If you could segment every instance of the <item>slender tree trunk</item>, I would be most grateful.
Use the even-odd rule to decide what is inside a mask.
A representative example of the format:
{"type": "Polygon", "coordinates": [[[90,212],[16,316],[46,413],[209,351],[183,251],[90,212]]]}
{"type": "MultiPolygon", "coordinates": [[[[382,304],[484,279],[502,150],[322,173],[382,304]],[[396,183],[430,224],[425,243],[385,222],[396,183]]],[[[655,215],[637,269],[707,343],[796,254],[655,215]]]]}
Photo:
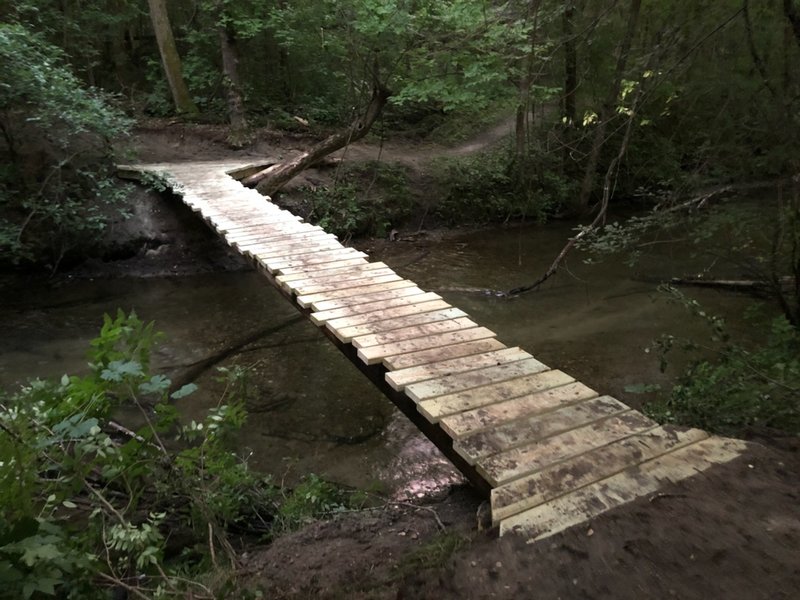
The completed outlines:
{"type": "Polygon", "coordinates": [[[576,105],[577,81],[577,48],[574,31],[575,5],[573,1],[569,1],[564,10],[562,23],[563,27],[565,62],[565,67],[563,115],[565,122],[568,126],[573,126],[577,119],[576,105]]]}
{"type": "Polygon", "coordinates": [[[614,115],[614,109],[620,93],[622,79],[624,75],[632,42],[636,31],[641,5],[641,0],[631,0],[628,20],[625,33],[618,50],[616,65],[612,82],[607,98],[602,106],[596,128],[592,146],[585,169],[578,201],[576,208],[577,212],[587,212],[594,185],[597,166],[600,154],[605,142],[608,121],[614,115]]]}
{"type": "Polygon", "coordinates": [[[795,39],[799,47],[800,45],[800,9],[796,3],[796,0],[783,0],[783,5],[784,13],[790,24],[791,24],[795,39]]]}
{"type": "Polygon", "coordinates": [[[177,111],[186,114],[196,114],[198,111],[189,93],[181,72],[181,62],[174,39],[167,10],[166,0],[148,0],[150,14],[166,77],[177,111]]]}
{"type": "Polygon", "coordinates": [[[220,26],[219,31],[223,67],[228,103],[229,116],[231,128],[228,140],[234,147],[239,147],[246,143],[248,127],[242,93],[241,81],[239,75],[239,56],[237,42],[234,32],[224,26],[220,26]]]}
{"type": "Polygon", "coordinates": [[[536,38],[538,26],[538,16],[540,4],[539,0],[533,0],[529,7],[529,14],[534,18],[529,38],[529,52],[522,65],[522,72],[518,85],[518,103],[516,111],[515,136],[515,152],[520,178],[525,179],[529,123],[529,116],[531,107],[530,98],[530,88],[534,80],[534,73],[536,42],[536,38]]]}
{"type": "Polygon", "coordinates": [[[274,193],[299,173],[316,163],[326,156],[365,136],[380,115],[391,93],[388,89],[380,85],[376,84],[369,104],[363,116],[354,121],[348,129],[330,136],[307,151],[294,158],[284,162],[275,164],[243,180],[243,184],[252,187],[258,185],[260,191],[265,194],[270,195],[274,193]]]}

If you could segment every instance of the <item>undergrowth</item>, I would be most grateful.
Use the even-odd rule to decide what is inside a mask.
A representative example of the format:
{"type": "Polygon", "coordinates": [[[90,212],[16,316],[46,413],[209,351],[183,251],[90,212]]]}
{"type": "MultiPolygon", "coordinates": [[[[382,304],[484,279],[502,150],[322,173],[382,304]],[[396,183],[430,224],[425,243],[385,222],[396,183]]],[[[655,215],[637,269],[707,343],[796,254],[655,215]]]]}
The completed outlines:
{"type": "Polygon", "coordinates": [[[403,167],[376,161],[371,161],[361,164],[341,166],[333,185],[305,189],[305,194],[312,204],[312,210],[309,216],[310,220],[343,239],[361,235],[384,237],[410,215],[413,208],[413,200],[409,190],[407,173],[403,167]]]}
{"type": "Polygon", "coordinates": [[[671,335],[663,335],[654,345],[661,359],[662,369],[666,367],[667,355],[677,350],[701,355],[692,361],[669,393],[645,406],[645,412],[658,421],[697,427],[723,434],[744,436],[748,431],[765,429],[800,435],[800,332],[788,322],[785,316],[779,316],[768,322],[768,331],[761,343],[750,345],[733,339],[723,319],[705,312],[697,302],[670,287],[670,293],[698,318],[706,322],[710,331],[708,339],[702,342],[684,339],[671,335]]]}
{"type": "Polygon", "coordinates": [[[99,337],[91,343],[88,376],[64,376],[58,381],[32,381],[15,393],[0,396],[0,598],[44,598],[105,599],[122,595],[133,598],[190,598],[244,597],[236,584],[237,551],[232,537],[269,538],[335,511],[349,508],[355,497],[312,475],[293,490],[282,489],[267,476],[254,472],[235,451],[234,437],[247,418],[241,393],[242,368],[228,368],[221,373],[228,385],[217,405],[200,421],[183,422],[171,400],[193,393],[196,386],[189,384],[170,394],[170,379],[150,373],[150,350],[160,336],[133,314],[119,312],[114,319],[106,315],[99,337]],[[134,431],[114,422],[114,415],[123,404],[139,411],[143,425],[134,431]]]}

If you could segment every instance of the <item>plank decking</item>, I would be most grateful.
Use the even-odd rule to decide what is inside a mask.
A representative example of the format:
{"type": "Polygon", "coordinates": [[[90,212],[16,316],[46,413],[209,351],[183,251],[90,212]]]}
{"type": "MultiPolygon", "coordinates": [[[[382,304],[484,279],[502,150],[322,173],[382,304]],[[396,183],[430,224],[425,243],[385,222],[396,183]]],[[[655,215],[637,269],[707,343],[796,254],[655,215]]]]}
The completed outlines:
{"type": "Polygon", "coordinates": [[[744,450],[744,442],[711,436],[700,430],[661,426],[615,399],[604,396],[557,369],[551,369],[520,348],[506,346],[490,331],[436,294],[426,292],[379,261],[371,264],[364,253],[341,245],[335,237],[276,206],[256,191],[244,187],[229,174],[246,174],[252,167],[223,162],[184,163],[119,166],[121,175],[148,173],[163,176],[176,193],[236,250],[252,259],[284,296],[311,319],[413,421],[478,488],[490,496],[493,522],[501,534],[517,530],[535,541],[718,464],[732,460],[744,450]]]}

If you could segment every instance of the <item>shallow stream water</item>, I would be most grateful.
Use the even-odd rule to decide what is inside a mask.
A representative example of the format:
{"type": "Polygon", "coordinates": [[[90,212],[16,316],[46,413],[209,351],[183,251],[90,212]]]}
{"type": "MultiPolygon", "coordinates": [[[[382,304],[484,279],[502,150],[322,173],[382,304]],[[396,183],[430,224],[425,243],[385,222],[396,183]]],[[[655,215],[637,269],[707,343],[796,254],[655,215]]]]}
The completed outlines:
{"type": "MultiPolygon", "coordinates": [[[[249,367],[249,421],[240,435],[240,448],[252,465],[291,483],[310,471],[347,485],[378,489],[396,496],[423,495],[462,480],[440,453],[308,322],[297,319],[295,310],[257,272],[229,272],[159,279],[60,280],[58,284],[5,284],[0,305],[0,386],[7,389],[32,376],[54,377],[86,370],[86,346],[100,328],[102,313],[134,309],[143,320],[153,320],[166,337],[155,352],[154,367],[178,375],[184,368],[260,330],[276,329],[227,362],[249,367]]],[[[642,399],[624,392],[627,384],[667,382],[646,346],[663,333],[708,337],[704,324],[689,317],[685,308],[669,301],[645,281],[697,272],[704,264],[681,250],[666,245],[631,269],[615,257],[590,267],[576,251],[560,271],[538,291],[508,301],[482,292],[486,289],[506,290],[537,278],[556,255],[576,224],[565,223],[492,229],[428,241],[425,237],[375,245],[371,258],[385,261],[425,289],[437,292],[494,331],[507,345],[520,345],[548,365],[564,370],[589,386],[635,405],[642,399]]],[[[695,288],[689,292],[710,310],[736,321],[751,300],[746,297],[695,288]]],[[[216,403],[223,388],[211,372],[200,378],[201,391],[178,402],[187,419],[201,418],[205,410],[216,403]]]]}

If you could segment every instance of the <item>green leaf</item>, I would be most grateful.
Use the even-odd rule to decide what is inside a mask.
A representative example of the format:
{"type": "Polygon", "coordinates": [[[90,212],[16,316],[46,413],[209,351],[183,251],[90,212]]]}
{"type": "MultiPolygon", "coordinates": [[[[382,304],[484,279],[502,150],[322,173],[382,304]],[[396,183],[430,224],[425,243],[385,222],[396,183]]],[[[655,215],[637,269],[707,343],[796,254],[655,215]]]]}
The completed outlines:
{"type": "Polygon", "coordinates": [[[654,392],[658,391],[662,388],[659,384],[654,384],[638,383],[624,386],[624,391],[629,393],[636,394],[641,394],[654,392]]]}
{"type": "Polygon", "coordinates": [[[139,362],[131,360],[126,361],[118,360],[114,360],[109,363],[107,368],[101,372],[101,379],[108,381],[119,382],[123,381],[127,377],[138,377],[143,375],[142,366],[139,362]]]}
{"type": "Polygon", "coordinates": [[[185,397],[195,392],[199,387],[193,383],[190,383],[183,386],[178,390],[172,393],[171,396],[172,399],[180,399],[185,397]]]}
{"type": "Polygon", "coordinates": [[[169,387],[171,383],[170,379],[162,375],[153,375],[150,380],[139,385],[139,391],[144,394],[153,394],[165,392],[169,387]]]}

